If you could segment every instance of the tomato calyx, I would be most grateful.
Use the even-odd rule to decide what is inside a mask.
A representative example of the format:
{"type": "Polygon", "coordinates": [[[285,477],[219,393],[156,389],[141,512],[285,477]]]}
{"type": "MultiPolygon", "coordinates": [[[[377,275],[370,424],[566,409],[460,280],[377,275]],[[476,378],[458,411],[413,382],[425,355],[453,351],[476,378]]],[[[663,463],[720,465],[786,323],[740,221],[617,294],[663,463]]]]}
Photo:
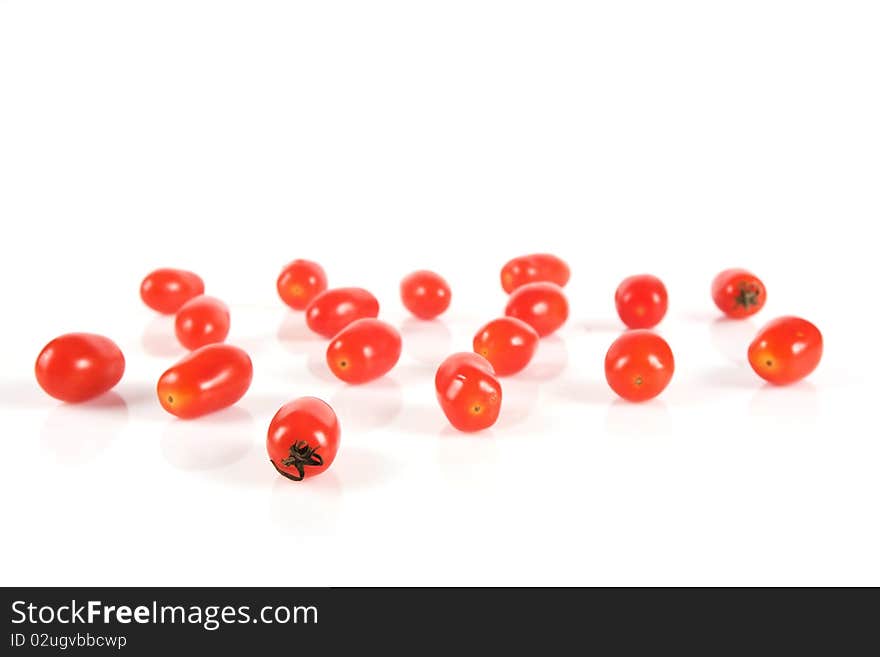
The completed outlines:
{"type": "Polygon", "coordinates": [[[736,305],[747,309],[751,306],[755,306],[759,304],[760,290],[755,284],[740,284],[739,292],[734,299],[736,305]]]}
{"type": "Polygon", "coordinates": [[[294,481],[300,481],[304,479],[305,474],[304,470],[305,466],[320,466],[324,464],[322,456],[317,453],[317,447],[311,447],[306,441],[302,440],[296,442],[289,447],[289,456],[281,461],[282,465],[289,468],[292,467],[296,469],[298,476],[285,471],[278,467],[274,460],[269,459],[273,466],[282,476],[294,481]]]}

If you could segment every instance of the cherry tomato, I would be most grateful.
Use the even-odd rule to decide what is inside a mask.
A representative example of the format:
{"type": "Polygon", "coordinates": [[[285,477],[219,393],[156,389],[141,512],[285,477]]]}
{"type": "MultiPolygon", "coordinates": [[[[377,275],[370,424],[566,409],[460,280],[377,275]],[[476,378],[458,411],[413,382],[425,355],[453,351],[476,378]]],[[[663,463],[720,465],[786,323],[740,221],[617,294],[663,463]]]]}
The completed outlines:
{"type": "Polygon", "coordinates": [[[328,289],[315,297],[306,309],[306,318],[307,324],[311,330],[325,337],[331,338],[353,321],[363,318],[374,318],[378,316],[379,304],[377,300],[371,293],[364,289],[355,287],[328,289]]]}
{"type": "Polygon", "coordinates": [[[489,360],[497,376],[506,376],[514,374],[522,370],[531,360],[537,348],[539,337],[538,333],[528,324],[521,320],[511,317],[504,317],[493,320],[481,328],[476,334],[473,340],[473,351],[489,360]]]}
{"type": "Polygon", "coordinates": [[[304,310],[312,300],[316,296],[327,289],[327,277],[322,267],[318,264],[309,260],[297,259],[286,265],[277,279],[277,291],[283,302],[295,310],[304,310]]]}
{"type": "Polygon", "coordinates": [[[270,422],[267,438],[267,449],[271,463],[281,475],[295,482],[319,474],[327,469],[332,463],[337,453],[340,439],[340,428],[336,415],[331,407],[321,400],[313,397],[302,397],[288,403],[281,407],[270,422]]]}
{"type": "Polygon", "coordinates": [[[816,326],[806,320],[791,315],[775,319],[762,328],[750,345],[748,351],[748,360],[755,372],[764,379],[773,384],[784,385],[803,379],[816,369],[821,359],[823,351],[823,341],[822,334],[816,326]]]}
{"type": "Polygon", "coordinates": [[[446,280],[436,273],[425,270],[419,270],[408,275],[401,281],[400,292],[403,304],[415,317],[427,320],[435,318],[444,312],[449,306],[451,299],[451,290],[446,280]]]}
{"type": "Polygon", "coordinates": [[[204,293],[205,287],[202,279],[194,273],[186,270],[167,268],[161,268],[150,273],[143,279],[140,289],[141,298],[147,306],[163,314],[175,314],[185,302],[204,293]]]}
{"type": "Polygon", "coordinates": [[[230,314],[227,306],[220,300],[210,296],[201,295],[185,303],[178,312],[175,318],[175,332],[179,342],[187,349],[193,350],[209,344],[224,342],[227,336],[230,328],[230,314]]]}
{"type": "Polygon", "coordinates": [[[226,344],[209,344],[190,353],[162,374],[157,384],[157,393],[160,403],[166,411],[180,418],[189,419],[220,410],[236,403],[247,391],[252,381],[253,369],[250,357],[240,348],[226,344]]]}
{"type": "Polygon", "coordinates": [[[528,324],[542,337],[551,334],[564,324],[568,317],[568,302],[561,288],[554,283],[542,282],[524,284],[519,287],[510,295],[505,311],[505,315],[521,320],[528,324]]]}
{"type": "Polygon", "coordinates": [[[729,317],[740,319],[756,314],[766,303],[766,290],[761,280],[749,272],[743,269],[727,269],[718,274],[714,279],[711,287],[712,297],[717,307],[729,317]]]}
{"type": "Polygon", "coordinates": [[[477,354],[470,352],[462,352],[451,355],[442,362],[435,375],[435,387],[438,400],[443,411],[453,427],[464,432],[474,432],[490,427],[497,419],[501,408],[502,392],[500,384],[489,361],[477,354]]]}
{"type": "Polygon", "coordinates": [[[621,282],[616,291],[615,300],[617,311],[621,319],[629,328],[638,329],[654,327],[662,320],[666,313],[668,305],[668,296],[665,286],[659,278],[647,274],[628,277],[621,282]]]}
{"type": "Polygon", "coordinates": [[[674,360],[672,352],[666,341],[654,332],[642,329],[626,331],[610,346],[605,359],[605,373],[608,384],[621,397],[630,401],[639,402],[654,398],[664,390],[670,381],[674,372],[674,360]]]}
{"type": "Polygon", "coordinates": [[[353,322],[340,331],[331,341],[327,349],[326,357],[329,368],[338,378],[348,383],[363,383],[380,377],[390,371],[399,360],[402,345],[400,335],[396,328],[385,322],[372,318],[363,318],[353,322]]]}
{"type": "Polygon", "coordinates": [[[121,380],[125,369],[125,361],[122,352],[112,340],[100,335],[85,333],[70,333],[58,337],[49,342],[41,351],[35,363],[35,372],[38,383],[46,393],[55,398],[67,402],[82,402],[100,395],[110,390],[121,380]]]}
{"type": "Polygon", "coordinates": [[[550,282],[564,288],[570,277],[570,270],[567,264],[559,258],[551,254],[532,254],[515,258],[506,263],[501,270],[501,284],[506,293],[510,293],[519,287],[528,283],[537,282],[550,282]]]}

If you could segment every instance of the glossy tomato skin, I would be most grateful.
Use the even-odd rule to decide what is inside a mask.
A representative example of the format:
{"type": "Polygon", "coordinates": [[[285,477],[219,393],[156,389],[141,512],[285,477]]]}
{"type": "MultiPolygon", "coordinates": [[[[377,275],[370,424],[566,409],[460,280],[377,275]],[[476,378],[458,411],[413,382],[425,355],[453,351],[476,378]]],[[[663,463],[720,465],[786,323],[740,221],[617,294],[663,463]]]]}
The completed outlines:
{"type": "Polygon", "coordinates": [[[775,385],[786,385],[803,379],[815,370],[821,359],[823,351],[823,337],[818,328],[807,320],[791,316],[785,316],[773,320],[760,330],[748,349],[748,359],[751,366],[760,377],[775,385]]]}
{"type": "Polygon", "coordinates": [[[439,367],[435,376],[435,386],[437,398],[444,413],[453,427],[464,432],[476,432],[492,426],[497,419],[501,408],[502,394],[501,386],[489,361],[474,352],[461,352],[449,356],[439,367]]]}
{"type": "Polygon", "coordinates": [[[636,329],[625,332],[610,346],[605,359],[605,373],[608,384],[617,394],[628,401],[641,402],[656,397],[667,387],[674,373],[674,360],[672,352],[667,342],[653,331],[642,329],[636,329]]]}
{"type": "Polygon", "coordinates": [[[276,285],[278,293],[283,302],[295,310],[304,310],[316,296],[327,289],[327,279],[325,271],[318,263],[303,259],[297,259],[287,264],[278,277],[276,285]]]}
{"type": "Polygon", "coordinates": [[[564,288],[570,278],[570,269],[565,261],[551,254],[541,253],[521,256],[512,259],[503,266],[501,272],[501,283],[505,292],[510,293],[519,287],[528,283],[539,282],[550,282],[564,288]]]}
{"type": "Polygon", "coordinates": [[[761,280],[747,270],[741,269],[727,269],[718,274],[713,280],[711,290],[713,300],[718,308],[730,318],[739,319],[756,314],[766,304],[766,289],[761,280]]]}
{"type": "Polygon", "coordinates": [[[473,351],[490,361],[496,376],[507,376],[515,374],[525,368],[534,356],[539,340],[539,335],[529,324],[513,317],[503,317],[491,321],[478,330],[473,340],[473,351]]]}
{"type": "Polygon", "coordinates": [[[187,270],[168,268],[160,268],[148,274],[141,283],[140,292],[141,298],[147,306],[163,314],[175,314],[184,303],[197,296],[203,294],[205,289],[203,280],[196,274],[187,270]]]}
{"type": "Polygon", "coordinates": [[[505,311],[505,315],[521,320],[528,324],[542,337],[550,335],[564,324],[568,317],[569,309],[567,300],[563,291],[557,284],[545,282],[523,284],[510,295],[505,311]]]}
{"type": "Polygon", "coordinates": [[[35,374],[39,384],[48,395],[63,401],[73,403],[87,401],[112,389],[122,378],[125,368],[125,359],[119,347],[110,339],[100,335],[87,333],[70,333],[58,337],[49,342],[41,351],[35,363],[35,374]]]}
{"type": "Polygon", "coordinates": [[[435,318],[447,310],[451,301],[451,288],[445,279],[435,272],[424,270],[420,270],[407,275],[402,281],[400,287],[401,298],[404,306],[417,318],[428,320],[435,318]]]}
{"type": "Polygon", "coordinates": [[[253,378],[253,369],[250,357],[240,348],[226,344],[210,344],[193,351],[162,374],[157,385],[157,393],[160,403],[166,411],[182,419],[190,419],[220,410],[236,403],[247,391],[253,378]]]}
{"type": "Polygon", "coordinates": [[[354,384],[364,383],[383,376],[395,366],[400,357],[402,345],[401,337],[396,328],[385,322],[374,318],[362,318],[353,322],[344,328],[331,340],[326,352],[326,359],[329,367],[333,374],[343,381],[354,384]]]}
{"type": "Polygon", "coordinates": [[[306,321],[309,328],[313,331],[327,338],[331,338],[353,321],[363,318],[374,318],[378,316],[379,310],[378,300],[368,291],[362,288],[350,287],[329,289],[316,296],[306,308],[306,321]]]}
{"type": "Polygon", "coordinates": [[[652,328],[658,324],[666,314],[668,306],[668,295],[665,286],[660,279],[652,275],[645,274],[628,277],[618,286],[615,295],[615,302],[618,313],[621,319],[629,328],[638,329],[652,328]]]}
{"type": "Polygon", "coordinates": [[[206,345],[225,341],[230,329],[230,315],[227,305],[220,300],[206,295],[201,295],[185,303],[176,314],[175,321],[175,332],[178,340],[186,349],[194,350],[206,345]]]}
{"type": "Polygon", "coordinates": [[[267,450],[270,461],[278,472],[290,480],[297,481],[319,474],[327,469],[332,463],[338,451],[340,439],[340,429],[337,417],[332,408],[322,400],[312,397],[303,397],[292,401],[281,407],[270,422],[267,438],[267,450]]]}

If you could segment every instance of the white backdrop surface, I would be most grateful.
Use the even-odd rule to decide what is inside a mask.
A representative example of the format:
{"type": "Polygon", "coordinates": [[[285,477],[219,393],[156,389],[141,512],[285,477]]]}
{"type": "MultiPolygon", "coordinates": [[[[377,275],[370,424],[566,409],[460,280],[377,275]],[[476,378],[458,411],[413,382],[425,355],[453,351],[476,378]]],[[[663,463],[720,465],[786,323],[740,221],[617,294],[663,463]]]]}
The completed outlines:
{"type": "Polygon", "coordinates": [[[870,2],[320,2],[0,2],[0,206],[4,319],[0,355],[2,582],[9,585],[720,584],[880,584],[880,446],[876,424],[876,222],[880,214],[880,6],[870,2]],[[450,429],[433,397],[433,370],[446,353],[468,349],[473,332],[505,307],[497,272],[509,257],[535,251],[556,251],[572,266],[571,319],[521,375],[503,381],[505,403],[497,426],[478,436],[450,429]],[[196,422],[177,421],[160,408],[153,392],[158,375],[180,355],[170,319],[159,318],[138,300],[139,279],[158,265],[191,268],[233,309],[230,342],[249,350],[255,363],[254,385],[238,406],[196,422]],[[389,375],[367,386],[348,387],[328,374],[321,341],[274,294],[275,277],[286,262],[299,256],[321,261],[333,285],[363,285],[380,297],[382,317],[402,328],[405,356],[389,375]],[[614,313],[613,289],[624,276],[642,271],[663,277],[670,292],[670,313],[659,328],[676,353],[677,373],[663,396],[642,406],[617,401],[603,379],[603,353],[622,328],[614,313]],[[33,360],[49,338],[72,330],[102,332],[122,346],[129,368],[116,391],[81,407],[47,398],[33,379],[33,360]],[[339,458],[327,473],[297,486],[274,474],[263,446],[269,420],[279,405],[302,394],[322,397],[335,407],[344,430],[339,458]],[[782,390],[763,384],[745,363],[745,347],[762,324],[781,314],[802,314],[825,334],[825,359],[810,379],[782,390]],[[720,320],[707,291],[713,274],[726,266],[748,266],[768,284],[769,301],[759,316],[741,323],[720,320]],[[396,293],[400,277],[416,268],[436,269],[453,285],[453,306],[437,323],[408,319],[396,293]]]}

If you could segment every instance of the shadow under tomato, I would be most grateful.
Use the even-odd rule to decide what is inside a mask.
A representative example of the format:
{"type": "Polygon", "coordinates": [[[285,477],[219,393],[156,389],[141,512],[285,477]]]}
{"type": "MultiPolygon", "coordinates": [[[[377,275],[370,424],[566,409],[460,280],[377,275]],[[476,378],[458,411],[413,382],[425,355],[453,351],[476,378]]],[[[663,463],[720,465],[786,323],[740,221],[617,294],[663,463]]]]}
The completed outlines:
{"type": "Polygon", "coordinates": [[[323,353],[326,348],[327,340],[310,330],[307,326],[304,313],[298,313],[291,311],[286,314],[280,324],[276,336],[284,348],[295,354],[313,353],[318,352],[323,353]]]}
{"type": "Polygon", "coordinates": [[[362,433],[390,424],[401,411],[403,404],[403,394],[400,385],[389,375],[371,382],[358,385],[344,384],[334,393],[329,401],[330,406],[335,410],[344,431],[362,433]]]}
{"type": "Polygon", "coordinates": [[[401,323],[400,330],[404,353],[420,363],[436,368],[451,352],[452,344],[452,334],[446,323],[441,319],[423,320],[413,317],[408,317],[401,323]]]}
{"type": "Polygon", "coordinates": [[[323,349],[319,352],[314,352],[309,354],[306,360],[306,368],[314,377],[322,381],[333,383],[341,383],[341,380],[334,375],[327,364],[326,354],[323,349]]]}
{"type": "Polygon", "coordinates": [[[777,386],[766,382],[762,382],[749,402],[748,410],[751,416],[763,423],[774,423],[783,426],[795,424],[800,425],[813,423],[819,415],[819,395],[816,386],[808,380],[802,380],[790,385],[784,386],[777,386]]]}
{"type": "Polygon", "coordinates": [[[609,433],[618,437],[631,437],[648,438],[654,436],[668,435],[672,429],[672,421],[666,405],[663,400],[656,398],[645,402],[635,403],[617,398],[609,405],[606,417],[606,429],[609,433]]]}
{"type": "Polygon", "coordinates": [[[157,315],[147,323],[141,337],[141,343],[144,350],[147,354],[158,358],[171,359],[179,359],[188,352],[177,340],[175,332],[175,321],[174,316],[157,315]]]}
{"type": "Polygon", "coordinates": [[[121,432],[128,421],[128,407],[124,399],[115,391],[110,391],[92,400],[77,404],[61,403],[49,412],[43,424],[40,434],[41,440],[47,451],[57,462],[69,465],[90,462],[106,449],[121,432]]]}
{"type": "Polygon", "coordinates": [[[541,339],[536,353],[529,365],[516,376],[522,380],[543,381],[548,381],[556,378],[564,372],[568,365],[569,357],[565,340],[556,333],[541,339]]]}
{"type": "Polygon", "coordinates": [[[343,490],[360,490],[374,487],[386,483],[397,475],[399,465],[390,451],[383,451],[381,447],[370,448],[348,445],[342,446],[332,467],[342,483],[343,490]]]}
{"type": "Polygon", "coordinates": [[[539,394],[539,387],[536,381],[514,377],[501,378],[502,394],[502,404],[498,419],[495,426],[502,430],[522,423],[528,419],[533,412],[538,402],[539,394]]]}
{"type": "MultiPolygon", "coordinates": [[[[319,475],[296,482],[286,479],[273,470],[266,475],[271,482],[270,515],[273,523],[286,533],[304,536],[334,534],[338,520],[342,490],[342,485],[334,462],[329,469],[319,475]]],[[[281,583],[296,585],[294,574],[291,581],[281,583]]],[[[267,461],[266,465],[271,471],[271,466],[267,461]]]]}
{"type": "Polygon", "coordinates": [[[167,423],[161,439],[161,451],[165,459],[176,468],[187,471],[201,471],[215,469],[229,465],[245,457],[260,433],[255,426],[251,414],[243,408],[235,406],[215,413],[191,420],[173,419],[167,423]]]}
{"type": "Polygon", "coordinates": [[[736,320],[725,317],[715,319],[709,323],[710,336],[714,347],[719,353],[733,363],[747,366],[748,362],[747,354],[749,345],[757,333],[756,325],[749,319],[736,320]]]}

